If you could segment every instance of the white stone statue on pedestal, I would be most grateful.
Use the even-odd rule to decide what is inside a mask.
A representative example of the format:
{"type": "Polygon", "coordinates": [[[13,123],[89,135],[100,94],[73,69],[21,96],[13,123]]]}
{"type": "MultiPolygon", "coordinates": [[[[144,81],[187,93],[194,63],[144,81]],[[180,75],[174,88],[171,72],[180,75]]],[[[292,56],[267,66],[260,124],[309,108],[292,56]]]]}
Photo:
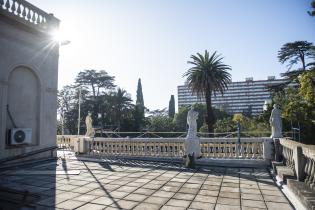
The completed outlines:
{"type": "Polygon", "coordinates": [[[271,126],[271,132],[272,130],[271,138],[278,138],[282,137],[282,126],[281,115],[281,111],[278,107],[277,104],[274,104],[269,121],[271,126]]]}
{"type": "Polygon", "coordinates": [[[187,122],[188,126],[189,126],[187,135],[185,141],[185,145],[186,155],[194,155],[195,158],[197,158],[201,156],[200,140],[197,136],[197,126],[198,112],[194,111],[192,106],[191,108],[188,112],[187,117],[187,122]]]}
{"type": "Polygon", "coordinates": [[[91,115],[92,115],[91,112],[88,112],[88,116],[87,114],[85,121],[86,125],[86,132],[85,136],[90,137],[94,137],[95,132],[93,127],[92,124],[93,123],[91,115]]]}

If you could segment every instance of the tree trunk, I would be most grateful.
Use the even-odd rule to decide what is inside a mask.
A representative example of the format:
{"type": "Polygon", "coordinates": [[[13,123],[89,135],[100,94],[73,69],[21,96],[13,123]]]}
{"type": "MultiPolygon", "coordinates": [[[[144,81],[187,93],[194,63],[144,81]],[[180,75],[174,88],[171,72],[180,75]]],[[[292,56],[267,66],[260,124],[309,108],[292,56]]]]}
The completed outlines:
{"type": "MultiPolygon", "coordinates": [[[[206,91],[205,95],[206,97],[207,114],[207,117],[206,122],[208,126],[208,131],[209,133],[213,133],[214,131],[213,126],[215,119],[214,121],[214,116],[212,108],[211,95],[211,91],[206,91]]],[[[212,134],[209,134],[209,137],[212,137],[212,134]]]]}

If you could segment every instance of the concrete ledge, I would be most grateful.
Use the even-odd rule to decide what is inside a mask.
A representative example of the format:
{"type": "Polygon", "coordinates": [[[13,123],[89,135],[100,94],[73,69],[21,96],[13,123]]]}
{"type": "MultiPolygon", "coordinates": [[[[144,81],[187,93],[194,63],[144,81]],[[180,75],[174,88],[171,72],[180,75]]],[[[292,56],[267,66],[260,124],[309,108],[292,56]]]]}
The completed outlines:
{"type": "Polygon", "coordinates": [[[287,180],[288,184],[288,187],[297,197],[305,207],[306,205],[307,209],[315,209],[315,191],[312,190],[306,183],[295,180],[289,179],[287,180]]]}
{"type": "Polygon", "coordinates": [[[281,178],[284,183],[286,183],[288,179],[296,179],[295,173],[293,169],[287,166],[276,166],[277,175],[281,178]]]}
{"type": "Polygon", "coordinates": [[[261,159],[227,159],[207,158],[203,158],[198,160],[195,162],[199,165],[205,165],[229,167],[242,167],[261,168],[267,168],[265,167],[269,166],[269,161],[268,161],[261,159]]]}

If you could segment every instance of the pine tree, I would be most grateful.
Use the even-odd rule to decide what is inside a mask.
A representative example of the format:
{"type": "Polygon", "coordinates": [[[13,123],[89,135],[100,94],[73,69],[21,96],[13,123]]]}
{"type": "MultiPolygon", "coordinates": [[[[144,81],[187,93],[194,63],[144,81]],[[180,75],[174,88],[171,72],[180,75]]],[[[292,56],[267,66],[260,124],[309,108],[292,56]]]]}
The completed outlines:
{"type": "Polygon", "coordinates": [[[169,106],[168,113],[169,117],[173,119],[175,114],[175,102],[174,95],[171,95],[170,101],[169,102],[169,106]]]}

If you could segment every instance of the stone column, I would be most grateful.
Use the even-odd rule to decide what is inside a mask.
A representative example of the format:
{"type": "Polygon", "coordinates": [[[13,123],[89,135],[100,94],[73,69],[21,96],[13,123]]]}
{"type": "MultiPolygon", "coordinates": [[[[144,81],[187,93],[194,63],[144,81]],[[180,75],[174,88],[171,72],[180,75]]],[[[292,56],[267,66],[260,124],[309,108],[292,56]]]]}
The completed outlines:
{"type": "Polygon", "coordinates": [[[264,160],[270,163],[271,160],[273,160],[273,146],[272,142],[273,144],[273,139],[264,139],[263,144],[263,154],[264,160]]]}
{"type": "Polygon", "coordinates": [[[302,181],[305,175],[304,173],[305,163],[306,162],[304,157],[303,155],[303,151],[301,146],[295,146],[293,150],[293,156],[294,164],[296,175],[298,181],[302,181]]]}

